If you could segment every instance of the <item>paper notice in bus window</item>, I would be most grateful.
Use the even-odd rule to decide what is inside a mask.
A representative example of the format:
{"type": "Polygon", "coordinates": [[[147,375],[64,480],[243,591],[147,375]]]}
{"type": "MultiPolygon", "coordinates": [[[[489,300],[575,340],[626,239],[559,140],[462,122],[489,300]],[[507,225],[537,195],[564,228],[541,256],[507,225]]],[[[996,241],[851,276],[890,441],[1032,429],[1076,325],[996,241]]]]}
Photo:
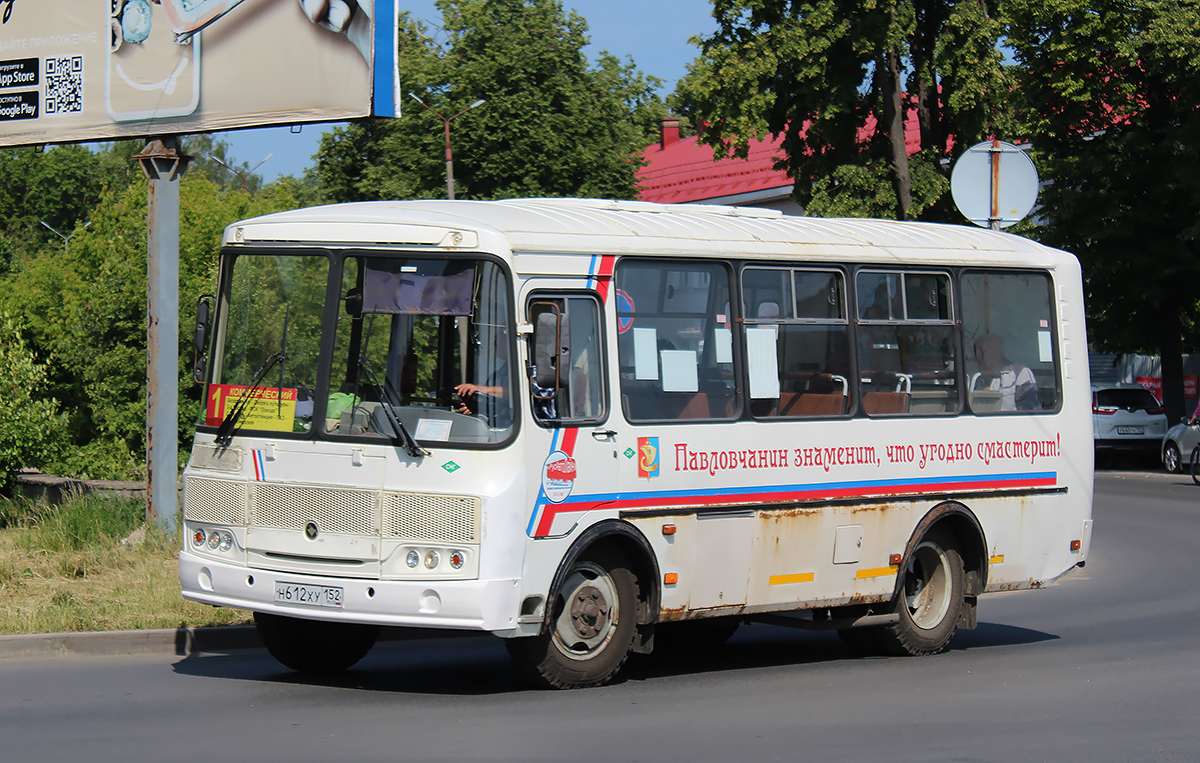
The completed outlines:
{"type": "Polygon", "coordinates": [[[1042,362],[1048,363],[1053,361],[1052,343],[1050,331],[1038,331],[1039,360],[1042,362]]]}
{"type": "Polygon", "coordinates": [[[776,349],[777,333],[774,326],[759,328],[747,328],[746,332],[749,379],[749,389],[751,398],[778,398],[780,394],[779,374],[776,349]]]}
{"type": "Polygon", "coordinates": [[[633,328],[634,347],[635,379],[640,380],[655,380],[659,379],[658,368],[657,331],[653,328],[633,328]]]}
{"type": "MultiPolygon", "coordinates": [[[[242,428],[292,432],[297,404],[297,390],[286,388],[281,391],[276,388],[258,388],[246,403],[240,421],[242,428]]],[[[209,386],[206,410],[206,425],[218,426],[250,389],[246,386],[213,384],[209,386]]]]}
{"type": "MultiPolygon", "coordinates": [[[[732,331],[728,328],[716,327],[714,335],[715,361],[718,364],[727,364],[733,362],[732,343],[732,331]]],[[[719,315],[719,319],[724,317],[719,315]]]]}
{"type": "Polygon", "coordinates": [[[452,422],[447,420],[429,419],[422,418],[418,421],[414,437],[419,440],[444,441],[449,440],[452,422]]]}
{"type": "Polygon", "coordinates": [[[661,352],[662,366],[662,387],[665,392],[698,392],[698,366],[697,355],[695,351],[665,350],[661,352]]]}

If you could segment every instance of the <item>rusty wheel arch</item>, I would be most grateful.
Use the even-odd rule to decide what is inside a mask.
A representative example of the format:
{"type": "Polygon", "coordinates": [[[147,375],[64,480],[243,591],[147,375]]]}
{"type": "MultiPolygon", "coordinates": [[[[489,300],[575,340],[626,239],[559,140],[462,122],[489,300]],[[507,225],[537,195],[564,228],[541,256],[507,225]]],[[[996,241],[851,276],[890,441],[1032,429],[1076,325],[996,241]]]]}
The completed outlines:
{"type": "Polygon", "coordinates": [[[661,599],[659,566],[652,548],[642,533],[630,523],[616,519],[607,519],[588,527],[572,543],[560,562],[549,589],[541,633],[547,632],[553,620],[553,602],[558,595],[569,571],[575,563],[589,552],[601,548],[614,551],[624,556],[637,579],[639,605],[636,620],[638,634],[635,638],[634,651],[648,650],[661,599]]]}
{"type": "MultiPolygon", "coordinates": [[[[949,500],[935,505],[917,524],[909,538],[900,565],[902,571],[923,537],[935,527],[943,527],[953,535],[959,546],[958,550],[962,558],[966,577],[965,595],[974,598],[981,594],[986,587],[988,570],[986,537],[980,521],[967,506],[957,501],[949,500]]],[[[898,573],[893,593],[893,599],[900,596],[904,581],[904,575],[898,573]]]]}

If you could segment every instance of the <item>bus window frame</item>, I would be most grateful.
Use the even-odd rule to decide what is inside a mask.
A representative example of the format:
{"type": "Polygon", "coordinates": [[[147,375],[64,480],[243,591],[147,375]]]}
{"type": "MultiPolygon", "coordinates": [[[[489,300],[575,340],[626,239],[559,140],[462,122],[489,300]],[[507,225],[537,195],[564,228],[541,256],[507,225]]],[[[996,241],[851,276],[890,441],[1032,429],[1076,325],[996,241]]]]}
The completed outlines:
{"type": "Polygon", "coordinates": [[[858,417],[887,419],[936,418],[949,418],[963,415],[967,410],[964,396],[965,378],[962,370],[963,346],[959,292],[958,268],[942,266],[925,266],[903,263],[888,267],[875,263],[861,263],[851,267],[853,301],[852,326],[854,380],[852,385],[856,390],[854,415],[858,417]],[[951,328],[955,355],[954,388],[954,405],[948,410],[937,412],[928,411],[878,412],[867,412],[863,403],[867,391],[863,387],[863,369],[860,354],[860,334],[864,327],[942,326],[951,328]],[[904,317],[900,319],[890,318],[882,319],[860,317],[858,280],[860,275],[873,273],[901,275],[901,292],[904,317]],[[907,276],[921,274],[946,276],[947,318],[909,318],[907,276]]]}
{"type": "MultiPolygon", "coordinates": [[[[732,355],[731,370],[732,394],[728,395],[728,405],[733,408],[728,415],[719,417],[692,417],[634,418],[626,404],[626,388],[621,373],[619,330],[613,337],[617,343],[615,371],[618,375],[618,390],[621,397],[621,414],[625,422],[633,426],[709,423],[730,423],[745,419],[747,407],[745,403],[746,375],[743,365],[744,348],[735,327],[741,320],[741,314],[734,312],[739,301],[737,273],[739,259],[732,257],[707,257],[690,254],[677,257],[630,255],[623,256],[615,262],[613,270],[613,288],[618,289],[621,266],[629,264],[647,264],[664,266],[668,269],[682,270],[695,265],[715,266],[724,272],[729,308],[725,322],[731,334],[732,355]]],[[[716,318],[721,314],[714,310],[704,315],[713,319],[713,336],[717,327],[716,318]]],[[[670,318],[680,314],[656,311],[653,316],[670,318]]],[[[618,308],[615,315],[618,327],[622,317],[618,308]]],[[[712,307],[712,291],[710,283],[708,306],[712,307]]],[[[712,351],[706,341],[704,353],[712,351]]],[[[630,316],[636,318],[638,314],[636,310],[630,316]]]]}
{"type": "Polygon", "coordinates": [[[1064,400],[1063,360],[1060,333],[1060,319],[1055,276],[1057,270],[1033,268],[1006,268],[979,266],[958,267],[956,274],[961,295],[961,281],[963,277],[974,274],[995,275],[1040,276],[1046,282],[1053,361],[1055,403],[1053,407],[1030,410],[974,410],[970,404],[968,384],[971,380],[966,372],[966,353],[967,342],[964,313],[959,313],[960,336],[962,357],[963,395],[963,413],[984,417],[1007,416],[1054,415],[1062,412],[1064,400]]]}
{"type": "Polygon", "coordinates": [[[737,263],[737,302],[740,318],[737,322],[743,329],[737,333],[744,349],[744,332],[748,327],[763,325],[838,326],[844,327],[849,357],[846,396],[852,399],[845,402],[842,414],[831,415],[753,414],[752,400],[749,396],[749,365],[743,362],[744,376],[740,381],[745,415],[751,420],[760,422],[845,420],[854,417],[859,398],[856,393],[857,361],[855,350],[855,332],[852,318],[854,306],[851,299],[853,266],[845,263],[814,263],[804,262],[793,264],[777,261],[744,260],[737,263]],[[763,319],[752,317],[745,301],[744,276],[749,270],[772,271],[785,271],[790,275],[789,289],[792,302],[790,318],[763,319]],[[796,314],[795,274],[799,272],[836,274],[840,279],[842,317],[838,319],[801,317],[796,314]]]}
{"type": "MultiPolygon", "coordinates": [[[[600,385],[599,413],[593,417],[579,418],[559,416],[553,419],[540,416],[531,402],[530,406],[535,423],[541,428],[554,429],[602,425],[607,422],[612,411],[609,380],[608,337],[604,302],[596,291],[588,289],[537,289],[530,292],[525,299],[524,314],[532,322],[531,308],[535,303],[562,300],[564,307],[569,299],[585,299],[592,303],[596,320],[597,335],[595,344],[599,352],[597,375],[600,385]]],[[[518,382],[521,388],[521,396],[531,401],[533,394],[531,379],[532,349],[530,345],[526,365],[518,382]]],[[[570,311],[563,311],[568,317],[570,311]]],[[[532,334],[528,340],[532,343],[532,334]]]]}
{"type": "MultiPolygon", "coordinates": [[[[329,342],[329,374],[324,377],[325,387],[321,402],[323,415],[329,394],[336,339],[336,311],[342,308],[341,289],[345,263],[349,259],[380,259],[393,258],[426,259],[438,261],[459,260],[487,261],[495,265],[504,281],[508,305],[504,318],[508,336],[508,359],[512,414],[508,435],[504,439],[493,442],[477,442],[416,440],[422,447],[459,450],[499,450],[512,446],[520,436],[522,412],[522,385],[517,352],[516,296],[512,272],[504,260],[490,253],[479,251],[457,252],[432,252],[399,248],[379,249],[357,249],[334,250],[336,273],[331,272],[330,287],[334,294],[327,299],[326,310],[333,309],[334,313],[326,316],[331,322],[327,338],[329,342]]],[[[340,434],[323,431],[317,437],[328,442],[340,442],[360,444],[395,444],[392,439],[360,434],[340,434]]]]}

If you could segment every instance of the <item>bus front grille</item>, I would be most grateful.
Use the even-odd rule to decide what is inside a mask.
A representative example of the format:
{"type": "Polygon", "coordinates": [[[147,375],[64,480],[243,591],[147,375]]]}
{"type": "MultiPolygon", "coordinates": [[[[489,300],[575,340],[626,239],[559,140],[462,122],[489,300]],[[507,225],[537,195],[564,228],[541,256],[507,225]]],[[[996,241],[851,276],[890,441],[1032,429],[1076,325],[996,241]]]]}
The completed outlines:
{"type": "Polygon", "coordinates": [[[474,496],[390,492],[259,482],[250,483],[191,476],[186,481],[184,517],[194,522],[302,531],[312,521],[324,532],[381,537],[385,539],[446,543],[477,544],[480,536],[481,500],[474,496]]]}
{"type": "Polygon", "coordinates": [[[303,486],[268,483],[255,483],[251,524],[255,526],[289,530],[303,529],[308,522],[315,522],[322,531],[358,535],[378,535],[378,491],[303,486]]]}
{"type": "Polygon", "coordinates": [[[184,495],[184,516],[187,521],[240,526],[246,524],[248,503],[247,486],[244,482],[193,477],[186,480],[184,495]]]}
{"type": "Polygon", "coordinates": [[[386,493],[383,497],[383,537],[450,543],[477,543],[479,535],[480,501],[477,497],[402,493],[386,493]]]}

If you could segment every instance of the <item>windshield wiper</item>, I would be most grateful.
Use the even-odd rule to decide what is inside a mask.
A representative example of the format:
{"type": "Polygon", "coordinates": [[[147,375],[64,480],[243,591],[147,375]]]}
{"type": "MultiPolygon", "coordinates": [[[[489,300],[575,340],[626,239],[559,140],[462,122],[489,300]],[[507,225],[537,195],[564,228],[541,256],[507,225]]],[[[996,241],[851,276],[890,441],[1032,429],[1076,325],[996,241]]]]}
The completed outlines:
{"type": "Polygon", "coordinates": [[[285,319],[280,351],[264,360],[252,379],[249,388],[235,404],[233,409],[224,417],[218,428],[214,443],[226,447],[240,428],[239,423],[247,407],[261,388],[262,379],[275,364],[280,364],[280,383],[278,401],[280,413],[282,402],[283,364],[286,358],[287,339],[290,317],[290,305],[285,309],[285,319]]]}
{"type": "Polygon", "coordinates": [[[389,398],[388,393],[380,383],[369,362],[365,357],[360,357],[358,361],[359,368],[367,377],[368,382],[376,389],[381,405],[399,441],[406,453],[415,458],[419,458],[430,454],[418,445],[401,420],[389,398]]]}

